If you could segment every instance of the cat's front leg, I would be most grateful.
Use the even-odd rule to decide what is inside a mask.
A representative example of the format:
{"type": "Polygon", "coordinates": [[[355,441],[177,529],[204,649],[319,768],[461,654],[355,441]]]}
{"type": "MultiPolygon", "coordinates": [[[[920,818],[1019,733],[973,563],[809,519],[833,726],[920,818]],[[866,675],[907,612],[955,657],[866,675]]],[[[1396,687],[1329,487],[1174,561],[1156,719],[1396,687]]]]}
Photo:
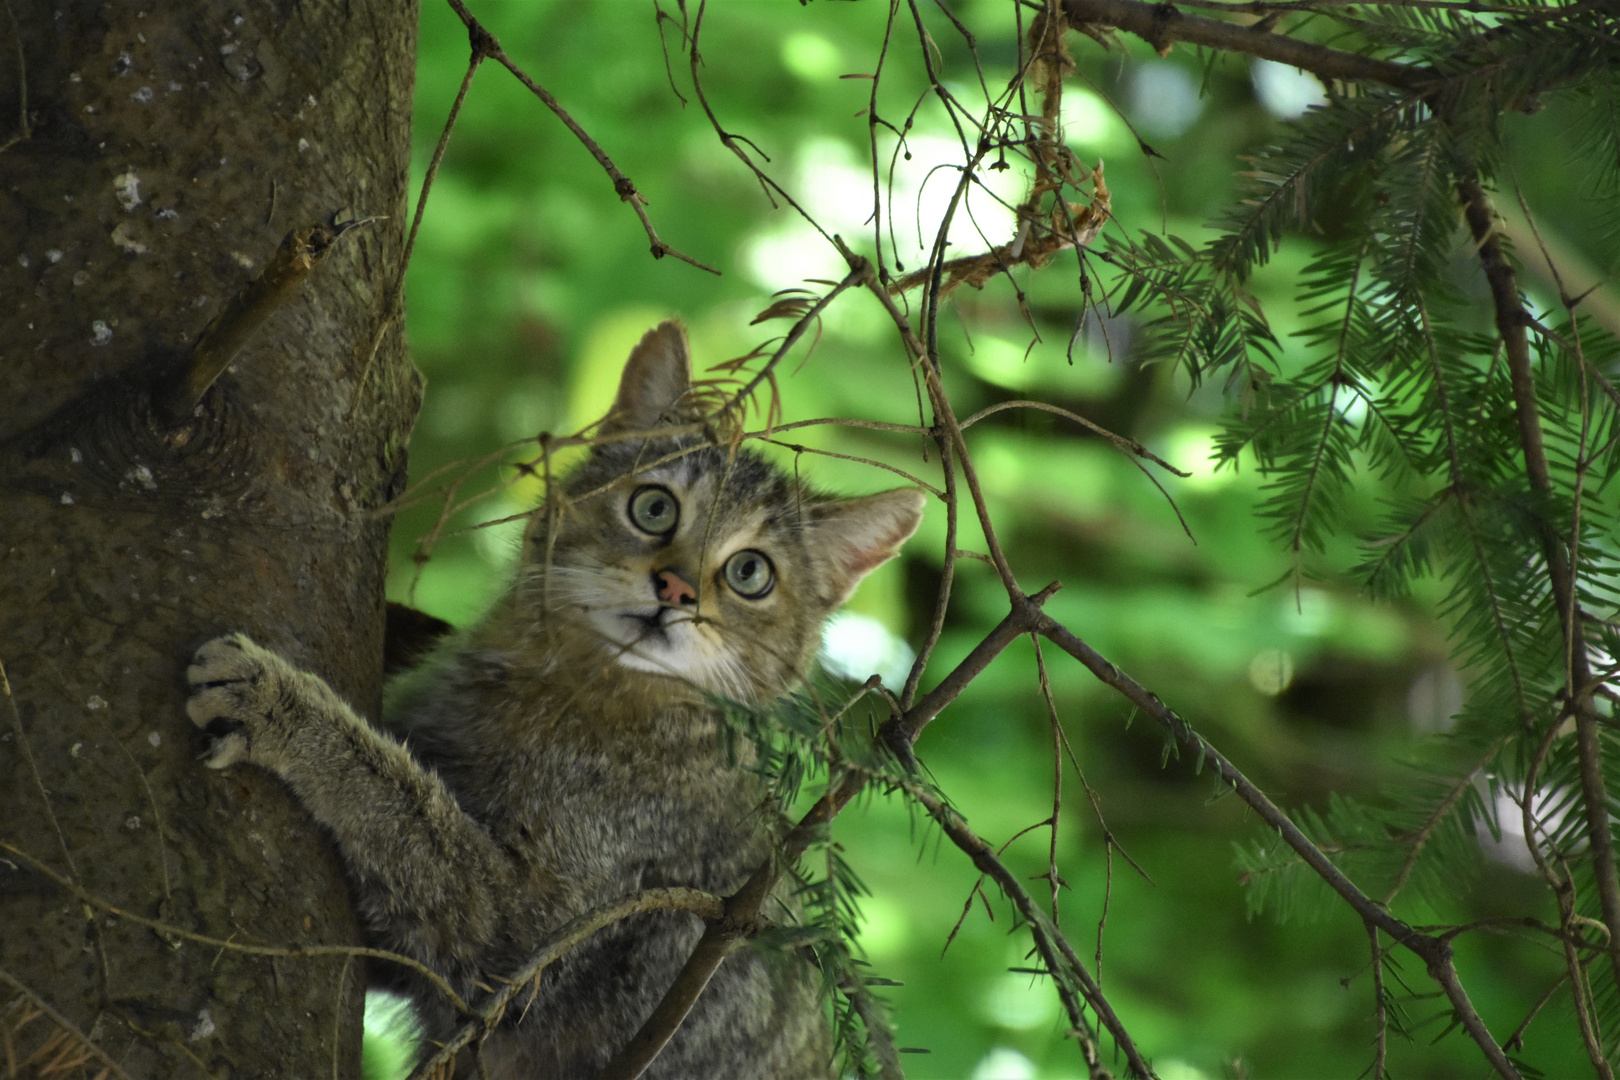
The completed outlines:
{"type": "Polygon", "coordinates": [[[368,725],[327,684],[239,633],[211,640],[200,648],[186,674],[193,691],[186,708],[191,720],[214,737],[205,762],[218,770],[243,761],[264,768],[284,780],[307,810],[332,833],[354,881],[361,914],[388,945],[445,971],[476,972],[513,918],[514,881],[528,877],[478,822],[467,816],[437,776],[422,767],[398,742],[368,725]]]}

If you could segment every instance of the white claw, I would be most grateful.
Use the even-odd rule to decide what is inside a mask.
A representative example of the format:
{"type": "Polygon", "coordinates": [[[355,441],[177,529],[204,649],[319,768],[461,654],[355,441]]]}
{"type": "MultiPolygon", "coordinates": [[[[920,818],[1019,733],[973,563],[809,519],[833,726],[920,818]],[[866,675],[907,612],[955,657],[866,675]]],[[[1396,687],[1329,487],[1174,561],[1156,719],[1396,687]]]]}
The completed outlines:
{"type": "Polygon", "coordinates": [[[222,770],[248,757],[249,745],[246,736],[240,732],[235,732],[215,739],[204,759],[205,764],[209,769],[222,770]]]}

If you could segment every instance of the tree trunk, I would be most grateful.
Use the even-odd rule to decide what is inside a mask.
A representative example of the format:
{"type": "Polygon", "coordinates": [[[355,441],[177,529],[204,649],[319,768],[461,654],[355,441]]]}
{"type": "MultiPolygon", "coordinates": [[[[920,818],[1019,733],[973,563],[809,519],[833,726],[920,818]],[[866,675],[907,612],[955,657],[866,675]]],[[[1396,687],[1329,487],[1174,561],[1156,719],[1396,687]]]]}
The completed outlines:
{"type": "Polygon", "coordinates": [[[0,703],[0,842],[0,967],[0,1030],[26,1075],[97,1075],[108,1057],[130,1076],[357,1076],[364,963],[341,955],[269,957],[238,948],[359,942],[340,866],[327,842],[276,781],[250,768],[210,774],[193,759],[201,740],[183,713],[186,663],[208,637],[239,628],[324,677],[365,714],[375,715],[380,697],[387,519],[376,512],[401,488],[420,385],[394,321],[371,356],[402,246],[416,6],[379,0],[173,0],[147,5],[0,1],[0,651],[11,699],[0,703]],[[290,231],[377,215],[386,218],[349,231],[251,337],[230,370],[176,423],[160,407],[203,330],[259,275],[290,231]],[[130,915],[222,940],[223,948],[137,923],[130,915]]]}

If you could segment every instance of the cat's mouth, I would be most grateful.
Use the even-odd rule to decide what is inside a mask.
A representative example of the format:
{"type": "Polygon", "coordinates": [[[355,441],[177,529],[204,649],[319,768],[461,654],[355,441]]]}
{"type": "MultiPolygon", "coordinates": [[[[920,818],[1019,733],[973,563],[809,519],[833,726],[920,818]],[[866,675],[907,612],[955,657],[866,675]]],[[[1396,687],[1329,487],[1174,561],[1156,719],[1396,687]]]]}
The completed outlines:
{"type": "Polygon", "coordinates": [[[621,612],[621,617],[636,626],[638,631],[636,643],[652,641],[666,646],[671,643],[667,624],[664,617],[669,608],[660,607],[653,609],[650,613],[630,612],[621,612]]]}

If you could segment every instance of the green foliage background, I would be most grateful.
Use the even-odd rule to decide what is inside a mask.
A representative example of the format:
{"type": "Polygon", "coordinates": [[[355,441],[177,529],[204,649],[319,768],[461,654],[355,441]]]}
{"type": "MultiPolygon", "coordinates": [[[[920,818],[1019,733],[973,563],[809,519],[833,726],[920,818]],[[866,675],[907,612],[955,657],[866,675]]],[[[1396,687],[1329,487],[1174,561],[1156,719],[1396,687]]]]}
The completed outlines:
{"type": "MultiPolygon", "coordinates": [[[[1065,583],[1046,609],[1188,718],[1283,806],[1328,812],[1332,793],[1376,802],[1384,788],[1420,782],[1402,762],[1462,754],[1420,739],[1445,727],[1464,697],[1435,608],[1445,589],[1424,580],[1405,599],[1376,601],[1352,582],[1357,536],[1376,531],[1398,482],[1360,481],[1342,494],[1341,522],[1298,578],[1261,512],[1272,495],[1247,452],[1219,472],[1209,462],[1228,401],[1220,378],[1192,386],[1183,369],[1136,363],[1130,320],[1078,327],[1082,291],[1072,255],[1039,273],[1014,273],[1041,339],[1036,344],[1008,281],[959,291],[940,331],[948,385],[958,414],[1023,396],[1054,402],[1137,439],[1194,475],[1185,481],[1159,473],[1189,527],[1130,461],[1065,421],[1033,411],[1000,412],[968,433],[1009,557],[1026,588],[1065,583]]],[[[409,335],[429,388],[412,448],[413,481],[449,463],[493,459],[460,493],[489,495],[455,516],[425,562],[413,561],[441,508],[420,503],[398,519],[391,596],[462,624],[501,588],[521,523],[457,532],[526,509],[539,488],[513,477],[507,443],[574,431],[603,413],[629,345],[662,316],[686,320],[700,367],[744,354],[783,324],[748,325],[777,289],[843,274],[837,255],[789,210],[775,209],[695,106],[672,93],[652,4],[622,0],[480,0],[474,12],[638,184],[662,239],[723,273],[650,257],[639,223],[585,150],[537,100],[492,63],[478,73],[429,202],[408,284],[409,335]]],[[[1184,760],[1166,760],[1161,734],[1066,657],[1047,648],[1053,690],[1065,729],[1115,838],[1152,880],[1110,854],[1074,775],[1066,777],[1058,842],[1063,926],[1084,954],[1101,944],[1103,989],[1163,1078],[1358,1076],[1371,1060],[1373,1001],[1366,934],[1350,911],[1331,907],[1283,922],[1247,911],[1234,846],[1256,840],[1255,821],[1184,760]]],[[[887,992],[901,1045],[931,1052],[905,1059],[910,1077],[991,1080],[1085,1075],[1051,990],[1010,969],[1031,965],[1004,903],[972,901],[973,867],[897,801],[875,797],[846,810],[834,834],[870,890],[861,943],[876,972],[905,984],[887,992]]],[[[1077,38],[1078,73],[1065,100],[1068,142],[1083,160],[1105,159],[1118,237],[1167,231],[1199,242],[1238,194],[1244,158],[1277,137],[1282,122],[1255,93],[1256,68],[1179,49],[1162,59],[1137,41],[1108,53],[1077,38]],[[1104,97],[1114,101],[1161,158],[1148,157],[1104,97]]],[[[876,2],[795,4],[783,0],[713,0],[704,18],[704,87],[724,125],[758,145],[773,176],[811,208],[864,212],[868,81],[838,76],[873,71],[888,6],[876,2]]],[[[979,834],[999,845],[1052,813],[1052,743],[1031,646],[1016,643],[922,736],[918,756],[979,834]]],[[[796,353],[781,386],[785,420],[838,415],[917,424],[917,400],[895,334],[869,296],[848,295],[831,308],[814,351],[796,353]]],[[[1513,175],[1534,203],[1542,229],[1602,266],[1613,258],[1592,229],[1567,104],[1505,121],[1513,175]]],[[[1498,1038],[1514,1029],[1563,970],[1557,954],[1513,937],[1475,934],[1457,939],[1459,973],[1498,1038]]],[[[915,644],[930,614],[945,526],[937,504],[906,556],[865,583],[852,606],[915,644]]],[[[446,5],[424,3],[416,117],[417,174],[424,168],[468,60],[466,32],[446,5]]],[[[1461,921],[1509,912],[1557,920],[1538,880],[1488,859],[1480,877],[1407,910],[1408,921],[1461,921]]],[[[1298,373],[1313,355],[1296,289],[1322,238],[1291,235],[1249,286],[1266,306],[1282,369],[1298,373]]],[[[1453,1032],[1443,998],[1406,1002],[1418,1037],[1391,1048],[1392,1076],[1478,1077],[1479,1050],[1453,1032]]],[[[989,566],[961,563],[954,605],[924,687],[948,671],[1006,610],[1005,595],[989,566]]],[[[796,430],[790,440],[938,477],[919,440],[827,427],[796,430]]],[[[1005,0],[956,0],[951,9],[976,35],[990,85],[1005,84],[1017,50],[1005,0]]],[[[1527,1030],[1524,1055],[1553,1077],[1587,1070],[1562,996],[1527,1030]]],[[[826,487],[858,492],[894,486],[892,474],[808,453],[796,465],[826,487]]],[[[891,52],[880,101],[896,115],[925,87],[915,44],[891,52]]],[[[970,62],[936,6],[924,9],[953,90],[977,92],[970,62]]],[[[1046,870],[1048,832],[1037,828],[1011,843],[1004,857],[1026,876],[1046,870]]],[[[910,205],[895,201],[895,225],[906,270],[922,264],[910,205]]],[[[951,137],[942,113],[922,109],[916,143],[951,137]]],[[[676,85],[691,97],[678,32],[665,25],[676,85]]],[[[1457,269],[1455,287],[1477,298],[1485,288],[1476,266],[1457,269]]],[[[959,547],[982,548],[965,516],[959,547]]],[[[1415,965],[1408,983],[1432,990],[1415,965]]]]}

